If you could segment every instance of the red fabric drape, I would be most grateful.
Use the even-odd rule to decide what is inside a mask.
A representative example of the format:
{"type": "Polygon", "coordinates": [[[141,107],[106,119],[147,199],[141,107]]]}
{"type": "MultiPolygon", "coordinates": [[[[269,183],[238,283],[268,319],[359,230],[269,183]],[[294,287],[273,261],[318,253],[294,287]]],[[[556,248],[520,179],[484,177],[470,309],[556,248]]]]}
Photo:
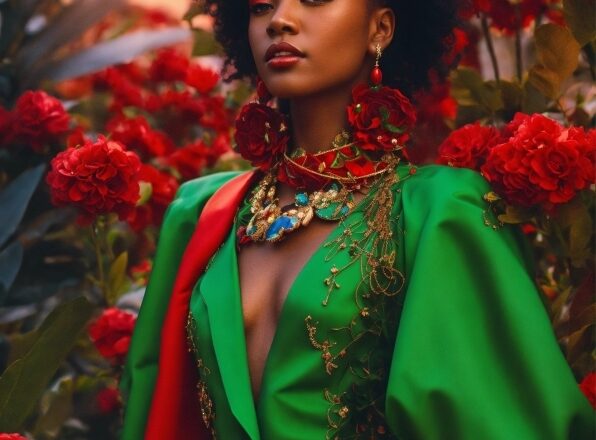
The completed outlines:
{"type": "Polygon", "coordinates": [[[196,386],[198,377],[195,359],[188,349],[185,329],[191,294],[195,284],[211,257],[225,239],[230,229],[237,209],[251,182],[254,172],[248,172],[233,179],[220,188],[209,200],[203,210],[193,234],[183,255],[162,329],[158,373],[145,433],[145,440],[183,439],[204,440],[210,439],[210,434],[202,421],[196,386]]]}

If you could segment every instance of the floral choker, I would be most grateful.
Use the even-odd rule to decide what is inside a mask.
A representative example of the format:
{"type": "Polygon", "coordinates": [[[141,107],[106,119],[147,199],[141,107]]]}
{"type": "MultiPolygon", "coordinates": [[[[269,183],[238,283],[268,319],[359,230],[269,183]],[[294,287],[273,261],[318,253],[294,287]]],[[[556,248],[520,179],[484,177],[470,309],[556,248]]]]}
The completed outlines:
{"type": "Polygon", "coordinates": [[[292,231],[309,224],[314,217],[330,221],[337,221],[347,216],[354,208],[353,191],[369,186],[379,176],[393,169],[403,153],[403,147],[415,122],[415,110],[409,100],[398,90],[380,86],[369,87],[363,84],[353,90],[353,102],[346,110],[352,134],[342,133],[336,137],[332,148],[312,154],[299,149],[292,153],[288,152],[290,128],[284,115],[265,104],[270,99],[259,90],[260,101],[247,104],[242,110],[236,122],[236,136],[237,151],[254,166],[266,173],[251,197],[251,212],[253,216],[248,225],[238,230],[240,244],[263,241],[276,242],[292,231]],[[280,208],[276,195],[276,181],[284,182],[296,190],[295,202],[280,208]]]}
{"type": "MultiPolygon", "coordinates": [[[[399,90],[383,86],[369,86],[362,84],[353,89],[353,103],[346,109],[353,137],[353,143],[343,142],[337,147],[319,153],[309,154],[299,150],[289,157],[288,146],[290,132],[286,117],[278,111],[266,105],[268,98],[261,98],[261,102],[252,102],[243,107],[236,121],[236,131],[235,138],[237,151],[254,166],[265,172],[282,163],[290,163],[286,170],[289,177],[286,182],[293,186],[298,183],[298,177],[310,171],[329,176],[325,178],[327,184],[336,177],[351,177],[356,178],[379,171],[379,159],[386,153],[397,153],[410,138],[410,131],[416,120],[414,106],[399,90]]],[[[310,182],[311,178],[307,176],[306,181],[310,182]]],[[[283,180],[283,170],[280,175],[283,180]]]]}

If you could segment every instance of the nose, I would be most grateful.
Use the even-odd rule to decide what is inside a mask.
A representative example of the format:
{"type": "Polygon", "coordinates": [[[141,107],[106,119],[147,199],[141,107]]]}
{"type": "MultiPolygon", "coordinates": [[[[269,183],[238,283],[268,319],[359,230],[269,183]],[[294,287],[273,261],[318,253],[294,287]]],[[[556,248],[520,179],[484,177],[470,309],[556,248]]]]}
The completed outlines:
{"type": "Polygon", "coordinates": [[[291,1],[280,1],[275,11],[267,28],[267,34],[272,37],[284,34],[296,34],[298,31],[298,23],[296,18],[292,13],[291,1]]]}

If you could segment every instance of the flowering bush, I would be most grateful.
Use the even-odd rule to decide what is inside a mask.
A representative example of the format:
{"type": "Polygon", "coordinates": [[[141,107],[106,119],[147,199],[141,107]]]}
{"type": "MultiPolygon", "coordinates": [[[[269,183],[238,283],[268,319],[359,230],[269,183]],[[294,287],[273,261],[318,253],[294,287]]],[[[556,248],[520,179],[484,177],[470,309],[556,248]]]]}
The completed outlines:
{"type": "Polygon", "coordinates": [[[5,122],[1,125],[4,145],[12,143],[24,144],[39,153],[45,145],[54,143],[69,131],[70,118],[65,109],[62,102],[42,91],[27,91],[17,99],[15,110],[10,112],[2,108],[5,122]]]}
{"type": "MultiPolygon", "coordinates": [[[[231,152],[232,123],[240,105],[251,91],[241,82],[221,88],[215,56],[201,61],[189,54],[188,32],[180,27],[180,21],[159,12],[129,7],[120,12],[110,11],[118,1],[88,2],[74,1],[51,9],[44,18],[47,27],[60,26],[80,35],[80,41],[71,41],[53,55],[50,72],[43,69],[45,59],[35,60],[41,70],[21,71],[12,57],[26,56],[26,52],[1,52],[7,47],[20,48],[20,35],[8,40],[12,27],[0,35],[0,49],[6,69],[0,71],[1,84],[12,84],[15,94],[0,90],[0,254],[0,327],[9,350],[0,350],[0,386],[11,391],[2,404],[11,410],[0,412],[0,432],[22,432],[36,438],[117,438],[120,425],[118,383],[140,302],[151,268],[157,233],[168,205],[183,182],[219,169],[236,169],[247,165],[231,152]],[[97,43],[111,45],[114,62],[107,66],[105,50],[94,51],[97,43]],[[171,46],[184,35],[186,43],[171,46]],[[90,65],[105,67],[91,73],[90,65]],[[157,50],[134,57],[148,48],[157,50]],[[84,19],[68,21],[73,15],[84,19]],[[14,380],[27,375],[28,381],[14,380]],[[46,358],[43,364],[33,361],[46,358]]],[[[3,5],[1,20],[30,16],[34,12],[15,9],[29,7],[18,2],[3,5]]],[[[209,33],[202,31],[196,51],[208,55],[209,33]]],[[[39,39],[36,44],[55,44],[39,39]]]]}
{"type": "MultiPolygon", "coordinates": [[[[23,432],[39,438],[118,438],[120,398],[116,387],[152,261],[158,227],[180,184],[207,172],[247,166],[231,152],[232,125],[239,107],[252,92],[248,84],[236,83],[223,87],[211,59],[198,61],[185,45],[164,44],[153,34],[127,39],[128,32],[141,32],[149,26],[170,42],[180,40],[179,21],[162,13],[129,7],[115,13],[116,0],[74,2],[52,8],[44,18],[47,30],[73,26],[78,39],[62,46],[47,32],[23,36],[31,11],[18,10],[23,2],[4,2],[1,19],[16,20],[14,26],[3,27],[0,50],[5,68],[0,71],[0,82],[14,87],[0,88],[0,205],[0,326],[5,332],[9,355],[0,358],[0,386],[11,391],[0,419],[0,432],[23,432]],[[16,63],[45,43],[58,49],[35,59],[35,69],[16,63]],[[112,44],[114,59],[109,63],[93,49],[95,44],[112,44]],[[96,66],[96,54],[105,67],[91,73],[88,66],[96,66]],[[27,371],[27,383],[9,381],[21,376],[27,371]],[[129,59],[150,47],[156,51],[129,59]],[[30,361],[44,358],[43,366],[30,361]]],[[[451,35],[452,50],[443,58],[446,65],[460,65],[448,80],[439,82],[437,72],[430,72],[432,88],[415,96],[416,110],[404,107],[401,114],[385,114],[383,109],[401,103],[401,96],[356,91],[363,105],[349,114],[365,142],[382,124],[394,130],[400,143],[408,141],[406,131],[416,120],[407,153],[412,160],[433,161],[438,144],[438,163],[478,170],[490,181],[496,192],[487,194],[487,226],[498,228],[501,223],[519,223],[532,242],[537,258],[537,280],[550,307],[555,330],[581,387],[594,405],[593,341],[594,233],[594,158],[596,142],[592,85],[594,26],[582,18],[591,14],[582,0],[468,1],[460,11],[466,22],[451,35]],[[513,67],[505,70],[499,54],[512,52],[513,67]]],[[[286,142],[287,133],[266,129],[261,119],[240,119],[235,141],[259,156],[265,138],[274,150],[286,142]]],[[[196,29],[193,54],[212,55],[215,47],[210,31],[196,29]]],[[[18,434],[0,434],[0,438],[24,438],[18,434]]]]}
{"type": "MultiPolygon", "coordinates": [[[[593,77],[594,68],[593,43],[596,36],[596,24],[583,19],[595,14],[595,6],[579,0],[543,0],[499,1],[467,0],[459,13],[465,21],[462,29],[468,36],[454,35],[454,54],[450,54],[450,59],[460,60],[460,66],[442,87],[449,88],[458,106],[455,115],[444,114],[442,123],[428,94],[418,97],[423,122],[432,120],[434,125],[447,132],[440,143],[436,162],[480,171],[495,191],[484,195],[488,204],[486,225],[497,230],[503,223],[519,224],[532,243],[537,264],[536,277],[550,309],[554,330],[583,391],[593,401],[593,361],[595,353],[593,334],[596,324],[594,313],[594,228],[596,141],[593,77]],[[478,65],[470,52],[478,53],[480,47],[489,63],[478,65]],[[514,48],[509,66],[507,60],[510,47],[514,48]]],[[[414,141],[425,146],[429,135],[424,133],[414,141]]],[[[437,102],[445,97],[437,94],[437,102]]]]}
{"type": "Polygon", "coordinates": [[[95,144],[89,141],[79,147],[72,147],[58,154],[51,162],[52,169],[48,174],[46,179],[51,191],[52,201],[56,206],[76,206],[80,211],[80,222],[86,224],[91,223],[98,215],[112,213],[116,213],[122,221],[130,217],[140,196],[139,189],[139,174],[141,167],[141,162],[135,153],[125,150],[122,144],[101,137],[95,144]]]}
{"type": "Polygon", "coordinates": [[[554,205],[568,202],[575,197],[578,192],[587,188],[596,178],[594,158],[596,151],[596,130],[591,130],[586,133],[583,128],[574,127],[566,129],[556,122],[541,115],[517,115],[509,129],[513,134],[509,139],[491,149],[482,168],[483,173],[494,189],[510,203],[525,206],[541,205],[545,210],[551,210],[554,205]]]}
{"type": "Polygon", "coordinates": [[[89,332],[90,337],[101,355],[113,363],[121,364],[124,360],[127,354],[136,318],[133,314],[114,308],[109,308],[104,310],[101,316],[89,326],[89,332]]]}

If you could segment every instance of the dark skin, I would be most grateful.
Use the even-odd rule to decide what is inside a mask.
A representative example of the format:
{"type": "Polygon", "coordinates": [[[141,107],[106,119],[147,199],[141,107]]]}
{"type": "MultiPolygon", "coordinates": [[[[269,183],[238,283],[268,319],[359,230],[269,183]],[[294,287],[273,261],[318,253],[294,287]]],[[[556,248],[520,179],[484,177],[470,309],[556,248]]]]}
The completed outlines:
{"type": "MultiPolygon", "coordinates": [[[[251,12],[249,39],[259,74],[273,95],[289,100],[293,133],[292,146],[299,146],[310,153],[329,148],[333,139],[347,124],[345,107],[351,102],[351,92],[354,86],[367,80],[374,63],[377,43],[383,48],[388,46],[394,34],[395,18],[392,9],[380,7],[370,0],[250,0],[251,12]],[[265,61],[265,54],[270,45],[282,41],[290,43],[304,54],[297,63],[287,68],[274,67],[265,61]]],[[[263,243],[247,245],[239,253],[239,271],[248,359],[253,395],[258,400],[263,372],[282,308],[291,287],[299,272],[336,226],[336,222],[324,222],[316,218],[309,226],[294,232],[283,241],[275,244],[263,243]]],[[[294,201],[294,189],[278,184],[278,195],[281,207],[294,201]]],[[[362,194],[355,194],[356,201],[362,198],[362,194]]]]}

